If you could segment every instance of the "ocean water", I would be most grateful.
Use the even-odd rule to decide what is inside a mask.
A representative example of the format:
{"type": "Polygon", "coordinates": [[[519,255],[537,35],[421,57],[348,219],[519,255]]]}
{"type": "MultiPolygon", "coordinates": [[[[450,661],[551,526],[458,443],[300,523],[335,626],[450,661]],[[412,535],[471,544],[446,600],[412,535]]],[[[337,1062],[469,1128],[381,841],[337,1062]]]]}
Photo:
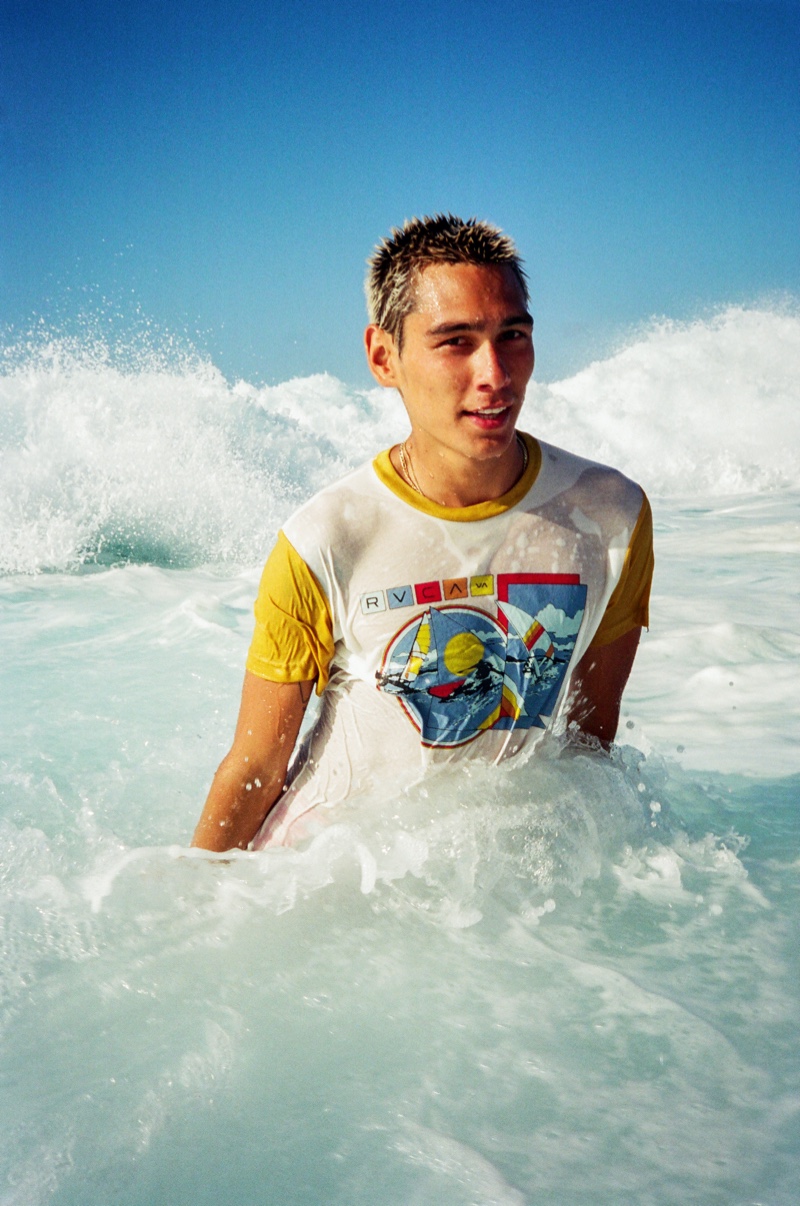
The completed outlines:
{"type": "Polygon", "coordinates": [[[800,1174],[800,821],[798,557],[800,550],[800,315],[789,307],[725,310],[701,322],[645,326],[617,353],[565,381],[531,386],[521,426],[552,441],[617,465],[641,481],[653,501],[658,556],[651,619],[624,702],[619,742],[610,757],[550,740],[529,765],[445,773],[409,793],[353,802],[311,847],[213,858],[186,849],[213,771],[231,736],[261,563],[280,524],[303,497],[405,432],[394,396],[353,389],[325,374],[268,388],[228,382],[203,358],[162,341],[113,346],[95,330],[68,340],[43,333],[5,345],[0,382],[0,622],[2,629],[0,760],[0,1202],[3,1206],[276,1203],[286,1206],[538,1206],[797,1203],[800,1174]]]}

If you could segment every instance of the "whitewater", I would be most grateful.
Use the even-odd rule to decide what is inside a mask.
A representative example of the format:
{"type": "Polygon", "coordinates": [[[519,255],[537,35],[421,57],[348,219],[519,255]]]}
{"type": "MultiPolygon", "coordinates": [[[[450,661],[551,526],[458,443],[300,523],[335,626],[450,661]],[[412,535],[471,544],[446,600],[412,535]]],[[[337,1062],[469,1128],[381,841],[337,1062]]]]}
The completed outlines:
{"type": "Polygon", "coordinates": [[[695,322],[652,322],[569,380],[531,384],[519,426],[551,442],[618,467],[643,484],[653,504],[657,556],[649,633],[644,633],[611,756],[550,739],[531,763],[449,771],[411,790],[351,802],[309,847],[212,857],[187,848],[213,772],[232,735],[260,568],[281,523],[311,493],[407,433],[395,395],[350,387],[325,373],[268,387],[229,381],[204,357],[168,338],[113,341],[95,326],[70,337],[41,330],[0,347],[0,898],[0,1205],[279,1204],[283,1206],[643,1206],[796,1203],[800,1161],[800,819],[798,556],[800,546],[800,313],[788,304],[728,308],[695,322]]]}

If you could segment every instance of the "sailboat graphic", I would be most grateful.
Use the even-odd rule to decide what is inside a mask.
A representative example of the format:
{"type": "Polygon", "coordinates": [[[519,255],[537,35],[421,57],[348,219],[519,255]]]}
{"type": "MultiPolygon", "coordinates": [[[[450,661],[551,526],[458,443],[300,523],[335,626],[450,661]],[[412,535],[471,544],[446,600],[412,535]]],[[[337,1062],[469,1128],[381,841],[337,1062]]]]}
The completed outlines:
{"type": "Polygon", "coordinates": [[[452,747],[473,740],[486,730],[543,727],[557,704],[583,615],[587,588],[580,583],[525,580],[507,583],[515,592],[514,602],[498,597],[496,617],[477,607],[465,604],[431,606],[401,629],[389,643],[377,679],[378,690],[397,696],[404,710],[420,732],[423,745],[452,747]]]}
{"type": "Polygon", "coordinates": [[[501,693],[505,655],[505,635],[495,619],[480,609],[459,606],[427,609],[419,619],[400,633],[391,648],[378,677],[378,689],[397,695],[411,718],[421,729],[424,742],[432,744],[459,744],[475,736],[486,716],[493,712],[501,693]]]}
{"type": "Polygon", "coordinates": [[[430,662],[436,663],[436,647],[432,643],[431,613],[429,608],[423,613],[414,636],[412,648],[405,665],[401,672],[401,680],[407,683],[414,683],[426,664],[430,667],[430,662]]]}
{"type": "Polygon", "coordinates": [[[538,619],[532,616],[519,607],[506,601],[500,601],[497,607],[508,623],[510,633],[520,640],[530,654],[535,650],[545,657],[552,658],[554,654],[554,646],[551,636],[538,619]]]}

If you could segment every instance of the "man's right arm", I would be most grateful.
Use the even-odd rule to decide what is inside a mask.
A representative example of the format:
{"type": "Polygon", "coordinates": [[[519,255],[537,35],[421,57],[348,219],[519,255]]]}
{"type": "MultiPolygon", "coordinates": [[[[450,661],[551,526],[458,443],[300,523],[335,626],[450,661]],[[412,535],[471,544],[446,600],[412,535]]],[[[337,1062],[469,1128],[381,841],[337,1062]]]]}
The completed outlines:
{"type": "Polygon", "coordinates": [[[239,715],[232,747],[218,768],[192,841],[193,846],[220,852],[248,846],[283,790],[289,763],[313,686],[313,681],[291,683],[271,682],[248,671],[245,676],[239,715]]]}

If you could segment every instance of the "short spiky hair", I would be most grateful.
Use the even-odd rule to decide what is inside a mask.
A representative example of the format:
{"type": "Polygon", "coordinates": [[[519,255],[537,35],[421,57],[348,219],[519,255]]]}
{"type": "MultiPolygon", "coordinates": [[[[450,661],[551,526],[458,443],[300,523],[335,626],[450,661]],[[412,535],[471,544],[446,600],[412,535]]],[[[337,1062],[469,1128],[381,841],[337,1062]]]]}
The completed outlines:
{"type": "Polygon", "coordinates": [[[414,292],[419,273],[433,263],[495,265],[511,267],[519,281],[527,303],[529,296],[522,261],[512,240],[494,225],[471,218],[466,221],[450,214],[437,214],[433,216],[406,220],[401,228],[393,228],[389,237],[382,240],[369,259],[365,290],[370,321],[387,331],[401,344],[403,321],[414,305],[414,292]]]}

